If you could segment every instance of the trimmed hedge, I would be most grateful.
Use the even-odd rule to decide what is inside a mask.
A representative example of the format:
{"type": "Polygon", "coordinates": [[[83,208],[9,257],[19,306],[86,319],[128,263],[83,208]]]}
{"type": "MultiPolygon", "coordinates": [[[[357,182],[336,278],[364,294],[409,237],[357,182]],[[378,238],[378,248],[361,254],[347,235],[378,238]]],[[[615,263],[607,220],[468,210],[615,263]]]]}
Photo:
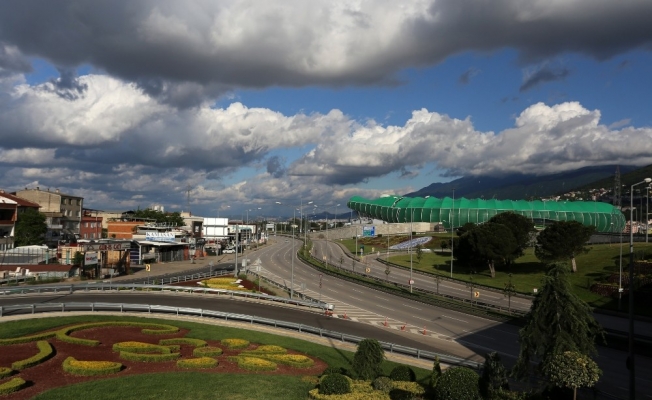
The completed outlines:
{"type": "Polygon", "coordinates": [[[230,362],[231,361],[237,362],[239,367],[247,370],[256,371],[271,371],[276,370],[277,364],[271,361],[256,357],[238,356],[229,357],[230,362]]]}
{"type": "Polygon", "coordinates": [[[190,369],[197,369],[212,368],[218,366],[218,360],[210,357],[198,357],[200,358],[180,359],[177,362],[177,366],[181,368],[190,369]]]}
{"type": "Polygon", "coordinates": [[[95,346],[99,345],[99,341],[71,337],[69,335],[73,332],[80,330],[101,327],[117,326],[138,327],[143,328],[141,333],[150,334],[172,334],[178,332],[179,328],[171,325],[161,324],[119,321],[104,321],[106,322],[84,323],[62,328],[55,331],[44,332],[36,334],[14,338],[0,339],[0,345],[8,345],[32,342],[55,337],[59,340],[68,343],[90,346],[95,346]]]}
{"type": "Polygon", "coordinates": [[[256,349],[244,351],[240,354],[244,353],[251,354],[283,354],[287,353],[287,349],[284,348],[280,346],[274,345],[261,345],[256,348],[256,349]]]}
{"type": "Polygon", "coordinates": [[[242,339],[233,338],[229,338],[227,339],[223,339],[222,338],[221,343],[230,349],[241,349],[249,347],[250,343],[249,341],[242,339]]]}
{"type": "Polygon", "coordinates": [[[193,356],[198,357],[215,357],[219,356],[223,354],[223,350],[222,349],[218,347],[207,346],[205,347],[198,347],[194,349],[193,350],[193,356]]]}
{"type": "Polygon", "coordinates": [[[372,381],[372,387],[376,390],[388,393],[394,388],[392,380],[388,377],[382,376],[383,377],[378,377],[372,381]]]}
{"type": "Polygon", "coordinates": [[[2,379],[9,376],[13,373],[13,369],[6,367],[0,367],[0,379],[2,379]]]}
{"type": "Polygon", "coordinates": [[[128,341],[126,342],[121,342],[115,343],[112,347],[113,351],[120,352],[124,351],[134,353],[153,353],[168,354],[172,352],[168,346],[163,346],[149,343],[133,341],[128,341]]]}
{"type": "Polygon", "coordinates": [[[128,351],[120,351],[119,355],[122,359],[130,361],[145,362],[162,362],[174,360],[178,359],[180,357],[180,353],[173,353],[151,354],[146,354],[136,353],[128,351]]]}
{"type": "Polygon", "coordinates": [[[325,395],[339,395],[346,394],[351,392],[351,383],[349,379],[343,375],[339,374],[331,374],[323,377],[320,382],[319,387],[319,393],[325,395]]]}
{"type": "Polygon", "coordinates": [[[45,340],[37,341],[37,345],[39,352],[35,355],[27,359],[17,361],[11,364],[13,369],[19,371],[26,369],[39,364],[45,361],[50,358],[54,354],[54,350],[51,344],[45,340]]]}
{"type": "Polygon", "coordinates": [[[391,380],[396,381],[405,381],[412,382],[416,380],[416,376],[413,370],[409,366],[405,365],[398,365],[392,369],[389,376],[391,380]]]}
{"type": "Polygon", "coordinates": [[[302,355],[282,354],[261,354],[254,357],[256,357],[275,362],[281,364],[290,366],[298,368],[308,368],[314,365],[314,361],[310,358],[306,356],[302,355]]]}
{"type": "Polygon", "coordinates": [[[121,363],[106,361],[81,361],[77,360],[73,357],[67,357],[62,364],[62,366],[65,372],[75,375],[88,376],[96,376],[113,374],[119,372],[123,367],[121,363]]]}
{"type": "Polygon", "coordinates": [[[437,385],[434,389],[435,398],[439,400],[475,400],[480,398],[479,385],[479,375],[474,371],[465,367],[453,367],[447,369],[438,380],[437,385]]]}
{"type": "Polygon", "coordinates": [[[199,339],[191,338],[172,338],[168,339],[163,339],[159,340],[159,345],[165,346],[168,345],[188,345],[196,347],[203,347],[207,346],[207,342],[203,340],[199,339]]]}
{"type": "Polygon", "coordinates": [[[13,393],[18,391],[26,385],[26,381],[20,377],[16,377],[4,383],[0,384],[0,395],[4,395],[13,393]]]}

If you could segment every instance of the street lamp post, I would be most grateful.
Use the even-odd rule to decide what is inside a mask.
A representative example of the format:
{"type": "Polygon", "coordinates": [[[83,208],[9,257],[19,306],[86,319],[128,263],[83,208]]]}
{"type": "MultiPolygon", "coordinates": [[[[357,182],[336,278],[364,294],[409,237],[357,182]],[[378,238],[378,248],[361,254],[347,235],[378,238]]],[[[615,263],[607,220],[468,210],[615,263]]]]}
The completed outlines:
{"type": "Polygon", "coordinates": [[[454,246],[454,208],[455,194],[455,190],[453,187],[452,206],[451,225],[451,266],[450,277],[453,278],[453,274],[454,246]]]}
{"type": "Polygon", "coordinates": [[[630,252],[629,275],[629,334],[628,347],[629,351],[628,360],[630,374],[629,385],[629,399],[634,400],[635,398],[635,365],[634,342],[634,277],[633,271],[634,267],[633,240],[633,225],[631,224],[633,215],[633,205],[634,187],[641,184],[652,182],[652,178],[646,178],[642,181],[631,185],[630,192],[630,252]]]}
{"type": "Polygon", "coordinates": [[[646,234],[646,243],[648,243],[648,238],[649,218],[649,194],[650,186],[646,186],[646,212],[645,216],[646,234]]]}

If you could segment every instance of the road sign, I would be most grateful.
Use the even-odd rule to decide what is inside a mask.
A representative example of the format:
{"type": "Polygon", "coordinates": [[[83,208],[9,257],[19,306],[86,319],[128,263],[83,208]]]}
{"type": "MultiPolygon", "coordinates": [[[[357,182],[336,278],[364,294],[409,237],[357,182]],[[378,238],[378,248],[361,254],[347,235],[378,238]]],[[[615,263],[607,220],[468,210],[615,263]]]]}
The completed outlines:
{"type": "Polygon", "coordinates": [[[414,284],[414,280],[410,279],[409,281],[409,285],[413,285],[414,284]]]}
{"type": "Polygon", "coordinates": [[[365,270],[366,273],[370,273],[370,269],[368,266],[365,270]]]}
{"type": "Polygon", "coordinates": [[[533,288],[533,292],[536,293],[538,292],[538,289],[537,288],[533,288]]]}
{"type": "Polygon", "coordinates": [[[480,292],[478,291],[474,291],[474,296],[475,298],[479,298],[480,296],[480,292]]]}
{"type": "Polygon", "coordinates": [[[145,264],[146,270],[147,271],[151,271],[151,267],[150,264],[145,264]]]}

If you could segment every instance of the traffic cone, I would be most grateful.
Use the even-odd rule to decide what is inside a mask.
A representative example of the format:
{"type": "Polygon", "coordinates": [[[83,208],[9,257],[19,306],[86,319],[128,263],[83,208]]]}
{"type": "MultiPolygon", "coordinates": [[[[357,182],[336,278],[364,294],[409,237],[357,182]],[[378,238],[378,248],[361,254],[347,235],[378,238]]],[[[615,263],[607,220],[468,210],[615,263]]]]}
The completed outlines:
{"type": "Polygon", "coordinates": [[[401,327],[401,331],[405,331],[407,322],[401,327]]]}
{"type": "Polygon", "coordinates": [[[347,315],[346,311],[345,310],[343,318],[346,319],[348,318],[347,315]]]}
{"type": "Polygon", "coordinates": [[[387,327],[388,326],[387,317],[385,319],[384,326],[387,327]]]}
{"type": "Polygon", "coordinates": [[[424,335],[428,334],[426,332],[426,328],[424,325],[423,333],[422,331],[423,335],[424,335]]]}

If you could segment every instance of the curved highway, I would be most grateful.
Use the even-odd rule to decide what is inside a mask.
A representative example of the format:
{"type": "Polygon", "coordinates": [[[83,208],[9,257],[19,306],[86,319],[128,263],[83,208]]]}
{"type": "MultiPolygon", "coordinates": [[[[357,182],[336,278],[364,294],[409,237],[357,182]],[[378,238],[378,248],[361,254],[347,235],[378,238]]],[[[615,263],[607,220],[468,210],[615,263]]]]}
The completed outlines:
{"type": "MultiPolygon", "coordinates": [[[[244,254],[249,267],[259,259],[261,267],[261,275],[290,286],[294,274],[294,290],[335,305],[336,319],[319,314],[281,306],[215,298],[208,295],[186,295],[163,294],[159,292],[139,293],[76,293],[63,295],[13,296],[0,297],[0,305],[40,302],[69,302],[74,301],[138,303],[189,307],[254,315],[304,324],[363,337],[372,337],[381,340],[421,349],[445,353],[465,358],[477,357],[491,351],[498,351],[507,365],[512,365],[519,352],[518,337],[518,327],[421,303],[378,291],[327,275],[320,276],[319,272],[302,264],[295,256],[301,242],[295,241],[293,251],[292,240],[279,237],[271,240],[271,245],[244,254]]],[[[597,387],[607,393],[620,396],[626,393],[629,372],[625,369],[625,352],[600,347],[597,362],[605,373],[597,387]]],[[[637,356],[637,391],[642,399],[652,399],[652,360],[646,357],[637,356]]]]}

